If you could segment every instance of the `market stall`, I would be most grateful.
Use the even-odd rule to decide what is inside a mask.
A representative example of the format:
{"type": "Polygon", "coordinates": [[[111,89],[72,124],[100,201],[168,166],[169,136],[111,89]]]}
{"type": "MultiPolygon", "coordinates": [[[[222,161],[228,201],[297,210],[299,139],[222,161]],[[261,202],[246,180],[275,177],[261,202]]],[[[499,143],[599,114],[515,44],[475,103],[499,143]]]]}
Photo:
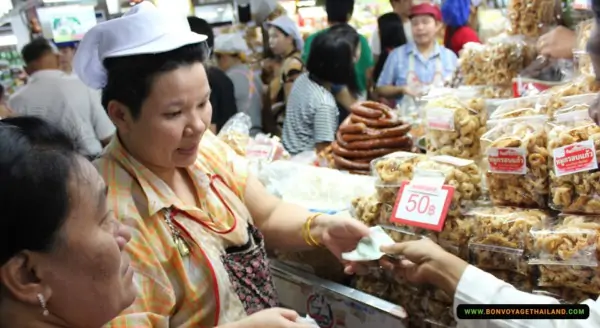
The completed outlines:
{"type": "MultiPolygon", "coordinates": [[[[277,140],[263,136],[252,140],[241,130],[225,132],[221,137],[251,160],[254,170],[270,191],[289,201],[309,207],[315,211],[350,215],[372,227],[379,227],[396,242],[429,238],[451,253],[526,292],[554,297],[565,303],[576,303],[600,295],[597,272],[600,229],[599,171],[600,129],[587,115],[600,89],[585,46],[592,27],[591,20],[578,23],[574,60],[551,60],[538,56],[535,46],[538,36],[560,23],[555,0],[525,0],[508,3],[507,29],[483,43],[469,45],[461,54],[457,78],[445,88],[434,88],[417,102],[417,116],[405,117],[400,111],[375,102],[361,102],[353,105],[349,119],[342,123],[331,146],[321,153],[307,152],[290,159],[277,140]]],[[[453,297],[431,286],[420,286],[380,271],[376,264],[370,275],[352,279],[344,275],[337,260],[323,250],[299,253],[275,253],[274,271],[284,304],[301,312],[317,316],[322,327],[359,327],[376,323],[385,326],[401,322],[408,327],[456,327],[453,311],[453,297]],[[337,314],[334,304],[345,304],[343,313],[353,313],[350,320],[337,314]],[[390,304],[401,307],[407,316],[400,315],[390,304]],[[364,310],[360,316],[349,310],[357,307],[364,310]]]]}

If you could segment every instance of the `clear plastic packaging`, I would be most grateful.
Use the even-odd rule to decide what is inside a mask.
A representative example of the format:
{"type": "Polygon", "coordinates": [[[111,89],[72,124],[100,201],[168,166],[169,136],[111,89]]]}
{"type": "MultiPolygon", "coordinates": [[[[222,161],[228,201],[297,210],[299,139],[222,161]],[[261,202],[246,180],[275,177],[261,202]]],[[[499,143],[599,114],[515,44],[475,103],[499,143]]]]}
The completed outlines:
{"type": "Polygon", "coordinates": [[[465,214],[465,220],[470,220],[472,242],[488,245],[506,247],[523,250],[527,255],[533,248],[533,240],[529,230],[533,229],[541,229],[552,224],[552,218],[550,214],[544,211],[536,209],[524,209],[512,207],[480,207],[472,209],[465,214]]]}
{"type": "MultiPolygon", "coordinates": [[[[544,114],[543,109],[539,104],[541,96],[533,96],[531,97],[525,97],[509,99],[504,100],[500,103],[496,109],[490,116],[490,120],[513,118],[527,116],[534,116],[544,114]]],[[[549,98],[546,95],[545,98],[549,98]]]]}
{"type": "Polygon", "coordinates": [[[509,37],[499,37],[491,39],[484,45],[473,44],[471,43],[466,45],[460,56],[459,65],[461,71],[466,85],[495,85],[506,86],[511,85],[514,78],[535,59],[535,51],[534,42],[522,36],[511,36],[509,37]]]}
{"type": "Polygon", "coordinates": [[[403,307],[409,315],[409,320],[412,322],[418,323],[427,318],[425,308],[422,300],[426,295],[426,289],[417,287],[412,283],[408,282],[400,278],[397,278],[395,283],[392,284],[389,301],[394,304],[397,304],[403,307]]]}
{"type": "Polygon", "coordinates": [[[423,298],[422,300],[428,324],[432,327],[456,327],[456,322],[454,318],[454,314],[453,307],[452,303],[448,304],[448,303],[441,302],[428,298],[423,298]]]}
{"type": "Polygon", "coordinates": [[[416,165],[416,169],[431,171],[437,171],[443,173],[445,177],[445,185],[453,186],[455,189],[452,201],[448,211],[448,217],[453,217],[457,218],[461,216],[463,207],[471,205],[482,196],[481,183],[482,179],[481,175],[481,171],[477,164],[473,161],[449,156],[434,156],[426,160],[420,162],[416,165]]]}
{"type": "Polygon", "coordinates": [[[596,230],[587,230],[563,225],[559,223],[550,229],[536,230],[531,230],[534,240],[534,251],[528,263],[539,266],[540,275],[537,286],[550,287],[568,287],[591,293],[600,294],[600,271],[598,267],[598,234],[596,230]]]}
{"type": "Polygon", "coordinates": [[[561,13],[561,2],[556,0],[513,0],[508,3],[507,12],[510,23],[509,33],[513,35],[522,35],[533,38],[537,38],[545,33],[558,24],[558,19],[561,13]]]}
{"type": "Polygon", "coordinates": [[[499,120],[490,124],[494,126],[485,134],[481,138],[481,144],[485,158],[483,164],[486,169],[486,187],[493,204],[501,206],[534,207],[546,208],[547,198],[549,193],[548,178],[548,151],[546,147],[547,139],[545,129],[547,117],[542,115],[499,120]]]}
{"type": "Polygon", "coordinates": [[[493,235],[486,238],[474,239],[469,245],[469,256],[471,264],[483,270],[496,269],[508,270],[526,276],[529,272],[529,265],[523,249],[517,248],[519,246],[514,243],[507,243],[508,247],[504,246],[499,246],[489,245],[485,243],[498,244],[507,241],[498,235],[493,235]]]}
{"type": "Polygon", "coordinates": [[[370,163],[372,175],[377,178],[375,185],[379,200],[384,203],[393,204],[396,200],[399,188],[404,181],[410,181],[413,177],[414,170],[417,163],[426,159],[426,155],[404,152],[396,152],[374,160],[370,163]]]}
{"type": "Polygon", "coordinates": [[[372,275],[367,275],[365,276],[358,276],[354,282],[354,288],[365,293],[375,296],[382,299],[389,299],[391,291],[392,286],[392,282],[380,278],[372,275]]]}
{"type": "Polygon", "coordinates": [[[352,207],[351,205],[352,212],[352,216],[356,218],[360,221],[364,223],[368,226],[372,226],[376,225],[380,217],[380,213],[382,205],[378,198],[374,196],[368,197],[358,197],[352,200],[352,207]]]}
{"type": "Polygon", "coordinates": [[[480,149],[479,138],[485,131],[486,114],[485,109],[485,101],[481,98],[473,98],[469,100],[462,100],[455,96],[443,96],[429,101],[425,109],[426,113],[426,125],[427,147],[428,154],[433,155],[445,155],[468,159],[478,159],[480,156],[480,149]]]}
{"type": "Polygon", "coordinates": [[[600,214],[600,173],[598,169],[598,146],[600,146],[600,128],[589,117],[587,111],[578,111],[557,115],[548,125],[548,147],[550,162],[550,208],[568,213],[600,214]]]}
{"type": "Polygon", "coordinates": [[[552,95],[559,98],[563,97],[593,93],[600,91],[600,83],[596,82],[595,76],[582,74],[574,78],[573,81],[545,90],[542,94],[547,94],[552,95]]]}
{"type": "Polygon", "coordinates": [[[579,23],[576,27],[576,33],[577,37],[576,46],[573,53],[574,62],[576,63],[577,72],[580,74],[593,76],[595,75],[593,66],[589,55],[586,51],[587,43],[591,35],[594,25],[594,19],[590,19],[579,23]]]}
{"type": "Polygon", "coordinates": [[[469,252],[468,245],[471,234],[471,221],[455,217],[447,217],[447,218],[444,224],[444,229],[440,232],[438,232],[436,238],[431,238],[434,240],[445,250],[450,253],[464,260],[468,259],[469,252]]]}
{"type": "Polygon", "coordinates": [[[246,156],[246,149],[251,138],[250,135],[252,124],[250,116],[241,112],[236,114],[229,119],[218,133],[218,137],[232,148],[239,156],[246,156]]]}
{"type": "Polygon", "coordinates": [[[550,117],[561,114],[569,112],[584,110],[588,110],[593,101],[597,98],[597,94],[585,94],[563,97],[559,95],[552,95],[549,97],[541,98],[539,105],[543,112],[547,113],[550,117]]]}
{"type": "Polygon", "coordinates": [[[558,216],[558,221],[560,225],[565,227],[576,228],[584,230],[594,230],[600,232],[600,216],[594,215],[576,215],[562,214],[558,216]]]}
{"type": "Polygon", "coordinates": [[[254,138],[250,139],[246,147],[246,158],[253,160],[261,160],[269,162],[277,160],[286,160],[291,158],[290,154],[286,151],[278,137],[274,136],[272,137],[266,134],[259,133],[254,138]]]}

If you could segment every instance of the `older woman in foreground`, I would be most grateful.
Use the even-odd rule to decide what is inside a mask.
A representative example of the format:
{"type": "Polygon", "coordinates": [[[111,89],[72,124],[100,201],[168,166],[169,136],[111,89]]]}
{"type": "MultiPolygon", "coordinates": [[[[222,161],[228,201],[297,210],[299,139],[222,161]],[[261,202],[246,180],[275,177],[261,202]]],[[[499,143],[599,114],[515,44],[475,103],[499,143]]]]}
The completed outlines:
{"type": "Polygon", "coordinates": [[[0,205],[2,212],[0,223],[0,327],[20,328],[25,327],[100,327],[116,316],[133,302],[136,294],[133,278],[133,271],[123,250],[131,236],[106,205],[107,189],[102,179],[89,161],[77,153],[74,142],[61,131],[36,117],[17,117],[0,120],[0,205]]]}

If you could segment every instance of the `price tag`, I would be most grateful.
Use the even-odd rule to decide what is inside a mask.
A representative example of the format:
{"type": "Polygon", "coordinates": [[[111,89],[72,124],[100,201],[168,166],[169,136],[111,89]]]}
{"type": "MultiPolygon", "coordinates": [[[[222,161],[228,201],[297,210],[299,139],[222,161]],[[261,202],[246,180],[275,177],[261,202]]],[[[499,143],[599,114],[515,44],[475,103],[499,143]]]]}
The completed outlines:
{"type": "Polygon", "coordinates": [[[398,197],[391,216],[390,221],[394,223],[398,223],[436,231],[442,231],[448,210],[454,194],[454,187],[446,185],[439,187],[435,186],[411,183],[405,181],[401,186],[398,193],[398,197]]]}

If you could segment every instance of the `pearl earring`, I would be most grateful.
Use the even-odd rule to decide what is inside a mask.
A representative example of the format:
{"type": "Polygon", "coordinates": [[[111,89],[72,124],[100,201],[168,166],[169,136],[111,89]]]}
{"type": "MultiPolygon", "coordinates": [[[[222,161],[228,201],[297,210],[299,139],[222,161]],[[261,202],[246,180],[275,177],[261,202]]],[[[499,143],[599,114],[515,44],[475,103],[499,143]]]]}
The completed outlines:
{"type": "Polygon", "coordinates": [[[39,302],[41,307],[42,307],[43,311],[42,313],[44,317],[49,315],[49,312],[46,305],[46,301],[44,297],[41,293],[38,293],[37,296],[39,302]]]}

